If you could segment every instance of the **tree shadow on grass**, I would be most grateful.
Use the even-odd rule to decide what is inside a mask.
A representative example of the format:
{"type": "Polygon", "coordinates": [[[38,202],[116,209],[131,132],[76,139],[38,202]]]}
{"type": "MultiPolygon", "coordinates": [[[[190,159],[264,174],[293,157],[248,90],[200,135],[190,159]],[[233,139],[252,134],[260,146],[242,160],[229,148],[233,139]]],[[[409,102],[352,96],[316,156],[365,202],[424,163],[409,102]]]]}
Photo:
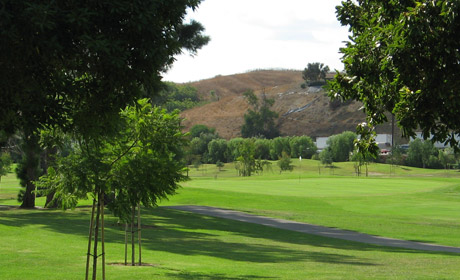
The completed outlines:
{"type": "MultiPolygon", "coordinates": [[[[436,255],[452,255],[459,256],[455,253],[436,251],[425,251],[395,247],[389,247],[369,244],[319,236],[275,228],[267,226],[229,220],[207,216],[201,216],[197,214],[191,214],[199,216],[190,219],[190,213],[182,212],[178,210],[166,209],[158,208],[155,212],[155,216],[161,219],[172,219],[168,222],[172,225],[176,223],[176,225],[190,230],[209,229],[220,231],[230,231],[234,234],[247,237],[267,239],[279,242],[302,245],[308,245],[318,247],[346,250],[367,251],[375,251],[395,253],[431,254],[436,255]]],[[[424,240],[419,242],[431,243],[430,241],[424,240]]]]}
{"type": "Polygon", "coordinates": [[[251,280],[251,279],[255,280],[260,279],[279,279],[279,277],[268,277],[252,275],[243,275],[234,277],[219,273],[213,274],[208,274],[189,272],[181,272],[177,273],[167,273],[166,275],[174,279],[182,279],[187,280],[191,279],[210,280],[251,280]]]}
{"type": "MultiPolygon", "coordinates": [[[[158,208],[158,209],[143,209],[142,224],[148,226],[142,230],[144,255],[149,251],[161,251],[186,256],[209,256],[229,260],[256,263],[311,262],[341,264],[363,266],[374,266],[379,264],[370,262],[366,259],[358,258],[346,253],[342,254],[339,250],[374,251],[397,253],[413,253],[453,255],[449,253],[437,252],[423,252],[407,249],[383,247],[316,236],[258,225],[199,215],[171,209],[158,208]],[[335,252],[318,249],[312,250],[295,248],[292,244],[329,248],[335,252]]],[[[21,227],[29,225],[38,225],[42,228],[64,234],[86,237],[88,235],[89,219],[91,208],[87,207],[65,212],[53,210],[24,210],[18,209],[0,210],[0,225],[15,227],[21,227]]],[[[124,227],[117,225],[117,219],[110,215],[106,215],[106,242],[123,244],[124,240],[124,227]]],[[[223,275],[199,275],[187,278],[191,272],[180,272],[178,276],[183,275],[183,279],[220,279],[227,280],[252,279],[247,277],[229,278],[223,275]]]]}
{"type": "MultiPolygon", "coordinates": [[[[256,225],[215,218],[159,208],[154,210],[148,209],[143,209],[143,225],[151,225],[142,231],[143,241],[142,245],[144,250],[161,251],[187,256],[210,256],[229,260],[259,263],[274,263],[310,261],[328,263],[337,263],[368,266],[374,264],[348,255],[320,252],[308,252],[296,249],[283,244],[278,245],[266,244],[268,240],[280,239],[280,233],[266,232],[260,230],[265,227],[256,225]],[[241,236],[255,239],[241,241],[241,236]]],[[[81,208],[74,211],[38,210],[24,210],[18,209],[0,210],[0,224],[12,227],[21,227],[29,225],[38,225],[42,228],[64,234],[86,237],[88,233],[90,208],[81,208]]],[[[106,242],[123,244],[124,240],[124,234],[123,227],[116,224],[116,218],[106,215],[106,242]]]]}

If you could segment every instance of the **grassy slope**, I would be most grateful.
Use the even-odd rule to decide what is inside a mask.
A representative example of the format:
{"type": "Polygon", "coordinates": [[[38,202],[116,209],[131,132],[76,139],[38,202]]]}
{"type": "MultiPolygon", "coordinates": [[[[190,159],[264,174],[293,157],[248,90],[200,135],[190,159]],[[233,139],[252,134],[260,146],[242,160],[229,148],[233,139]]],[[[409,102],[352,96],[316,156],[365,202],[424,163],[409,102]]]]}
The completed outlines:
{"type": "MultiPolygon", "coordinates": [[[[383,176],[366,178],[348,177],[327,175],[318,176],[314,161],[302,161],[302,171],[279,175],[276,169],[273,173],[247,178],[235,177],[230,165],[226,167],[226,171],[218,173],[212,166],[207,166],[207,172],[195,171],[197,176],[191,181],[186,183],[180,193],[164,204],[193,204],[214,206],[242,210],[247,212],[358,231],[376,235],[456,246],[460,246],[460,211],[458,211],[458,199],[460,190],[457,171],[432,170],[396,168],[396,174],[405,174],[406,177],[387,177],[383,176]]],[[[335,169],[334,173],[351,174],[353,166],[348,162],[335,169]]],[[[381,174],[384,169],[389,169],[388,165],[371,165],[370,172],[381,174]]]]}
{"type": "MultiPolygon", "coordinates": [[[[458,255],[424,252],[375,246],[307,235],[255,225],[190,214],[173,210],[158,209],[143,211],[143,223],[150,226],[143,231],[143,261],[155,266],[137,267],[107,266],[108,279],[211,279],[233,280],[238,279],[460,279],[458,255]]],[[[405,223],[420,224],[418,210],[400,215],[393,201],[397,199],[398,203],[422,205],[419,200],[431,202],[423,204],[438,221],[450,220],[451,229],[455,231],[457,217],[449,210],[444,212],[439,205],[453,205],[458,194],[455,179],[443,177],[455,175],[440,171],[442,177],[431,178],[429,171],[413,170],[414,174],[420,173],[428,179],[407,178],[403,180],[394,178],[358,179],[329,176],[317,177],[314,162],[302,161],[302,172],[287,173],[281,176],[275,173],[258,176],[245,180],[234,176],[234,172],[228,165],[227,170],[219,173],[212,166],[207,166],[207,171],[200,170],[194,180],[190,181],[170,203],[191,203],[244,208],[249,211],[299,220],[310,217],[322,220],[335,215],[342,218],[330,219],[335,222],[347,218],[349,223],[366,217],[366,212],[372,209],[378,213],[386,203],[392,203],[386,211],[392,210],[397,218],[393,218],[388,213],[362,222],[363,226],[372,221],[400,220],[405,223]],[[326,182],[322,189],[319,183],[314,196],[304,192],[302,185],[309,181],[326,182]],[[349,188],[357,190],[364,187],[368,188],[365,195],[350,195],[349,188]],[[401,182],[398,188],[382,183],[388,180],[393,183],[401,182]],[[290,189],[291,195],[284,195],[280,188],[290,189]],[[417,203],[405,202],[404,195],[417,203]],[[266,187],[272,194],[264,194],[264,183],[266,187]],[[333,183],[338,183],[333,187],[325,188],[333,183]],[[398,195],[392,195],[396,188],[398,195]],[[357,186],[353,181],[362,184],[357,186]]],[[[30,210],[0,210],[0,249],[0,279],[83,279],[88,226],[89,210],[86,206],[72,211],[30,210]]],[[[107,221],[107,263],[123,262],[123,233],[112,216],[107,221]]],[[[0,204],[15,204],[14,200],[17,190],[17,182],[11,176],[0,183],[0,204]]],[[[345,165],[334,172],[349,172],[350,167],[345,165]]],[[[458,234],[454,231],[440,234],[445,237],[458,234]]],[[[389,227],[376,227],[378,232],[389,227]]]]}

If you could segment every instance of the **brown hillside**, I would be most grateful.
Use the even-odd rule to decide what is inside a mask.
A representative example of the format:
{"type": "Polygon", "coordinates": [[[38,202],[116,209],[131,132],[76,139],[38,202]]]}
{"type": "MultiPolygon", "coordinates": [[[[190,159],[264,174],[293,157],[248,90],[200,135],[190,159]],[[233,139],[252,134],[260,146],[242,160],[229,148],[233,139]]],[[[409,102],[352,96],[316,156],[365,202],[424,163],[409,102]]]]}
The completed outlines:
{"type": "Polygon", "coordinates": [[[257,71],[248,73],[228,76],[219,76],[212,79],[191,83],[192,86],[196,87],[203,97],[210,99],[209,91],[214,90],[217,94],[218,100],[212,101],[206,105],[188,110],[182,113],[186,130],[196,124],[204,124],[210,127],[214,127],[221,136],[228,139],[240,136],[240,128],[244,121],[243,117],[249,107],[241,94],[248,89],[252,89],[260,96],[264,91],[268,98],[275,98],[275,105],[271,108],[279,114],[278,125],[283,135],[307,135],[312,137],[321,136],[327,136],[349,130],[354,131],[358,123],[364,121],[364,114],[358,109],[362,106],[356,102],[351,102],[347,104],[336,102],[331,103],[325,92],[319,87],[312,87],[304,89],[300,87],[303,81],[301,77],[301,71],[257,71]]]}
{"type": "Polygon", "coordinates": [[[240,94],[249,89],[256,90],[260,90],[264,88],[295,83],[302,83],[303,81],[301,71],[293,71],[287,70],[285,71],[263,70],[225,76],[217,76],[213,78],[190,83],[190,85],[198,89],[201,99],[210,99],[210,92],[213,90],[218,98],[223,98],[230,95],[240,94]]]}

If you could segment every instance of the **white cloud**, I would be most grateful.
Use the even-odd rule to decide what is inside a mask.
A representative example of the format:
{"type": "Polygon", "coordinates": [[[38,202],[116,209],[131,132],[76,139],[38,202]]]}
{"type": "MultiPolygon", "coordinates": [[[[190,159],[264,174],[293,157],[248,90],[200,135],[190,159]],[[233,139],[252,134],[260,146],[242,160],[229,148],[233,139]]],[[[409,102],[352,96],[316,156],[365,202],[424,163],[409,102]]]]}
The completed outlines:
{"type": "Polygon", "coordinates": [[[308,0],[205,0],[195,12],[188,16],[200,22],[206,27],[206,34],[211,37],[211,42],[198,52],[197,56],[193,58],[188,55],[179,56],[172,69],[164,75],[166,80],[178,82],[192,81],[222,75],[238,73],[259,68],[280,68],[303,69],[308,62],[324,62],[332,68],[343,69],[338,52],[343,40],[347,40],[347,29],[340,26],[335,17],[335,6],[340,4],[340,0],[330,0],[324,1],[308,0]]]}

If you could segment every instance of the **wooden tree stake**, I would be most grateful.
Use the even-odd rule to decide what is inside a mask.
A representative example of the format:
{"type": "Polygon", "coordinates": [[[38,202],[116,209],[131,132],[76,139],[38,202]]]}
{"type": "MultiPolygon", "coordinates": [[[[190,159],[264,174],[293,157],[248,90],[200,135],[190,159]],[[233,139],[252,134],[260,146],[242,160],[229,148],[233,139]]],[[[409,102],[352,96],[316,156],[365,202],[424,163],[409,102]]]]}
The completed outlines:
{"type": "Polygon", "coordinates": [[[139,260],[139,266],[143,265],[142,264],[141,258],[141,219],[140,206],[140,202],[138,205],[138,218],[138,242],[139,260]]]}
{"type": "Polygon", "coordinates": [[[89,234],[88,247],[87,254],[86,271],[85,280],[88,280],[89,274],[89,269],[91,246],[92,236],[94,224],[94,213],[95,211],[96,199],[93,199],[92,212],[91,211],[90,225],[89,234]]]}

